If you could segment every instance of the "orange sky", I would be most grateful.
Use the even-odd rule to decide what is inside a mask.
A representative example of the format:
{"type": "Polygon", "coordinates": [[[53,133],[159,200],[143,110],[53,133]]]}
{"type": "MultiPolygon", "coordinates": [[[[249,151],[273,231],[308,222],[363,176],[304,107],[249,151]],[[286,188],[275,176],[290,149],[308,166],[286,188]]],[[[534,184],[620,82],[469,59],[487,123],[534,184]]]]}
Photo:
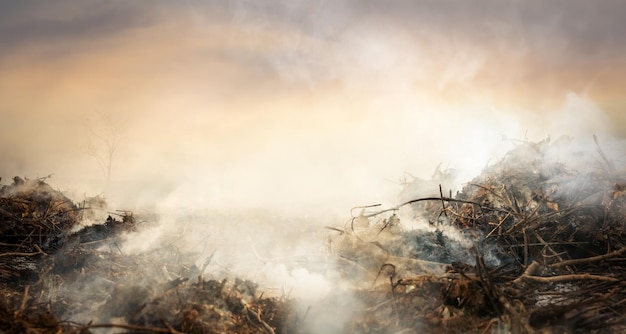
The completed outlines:
{"type": "Polygon", "coordinates": [[[618,1],[546,1],[529,4],[525,1],[447,1],[270,1],[259,3],[235,0],[227,2],[150,2],[116,3],[101,1],[18,2],[0,1],[0,97],[0,113],[3,125],[0,141],[2,183],[14,175],[34,177],[53,173],[61,187],[74,183],[96,193],[103,175],[94,159],[87,154],[89,143],[97,143],[90,130],[102,128],[102,114],[109,116],[122,136],[112,175],[114,181],[131,186],[128,197],[176,201],[272,205],[291,200],[300,203],[350,203],[379,200],[378,189],[397,190],[389,180],[401,179],[405,172],[427,177],[439,163],[466,168],[469,174],[476,172],[511,139],[537,139],[564,134],[588,138],[591,133],[625,138],[624,96],[626,5],[618,1]]]}

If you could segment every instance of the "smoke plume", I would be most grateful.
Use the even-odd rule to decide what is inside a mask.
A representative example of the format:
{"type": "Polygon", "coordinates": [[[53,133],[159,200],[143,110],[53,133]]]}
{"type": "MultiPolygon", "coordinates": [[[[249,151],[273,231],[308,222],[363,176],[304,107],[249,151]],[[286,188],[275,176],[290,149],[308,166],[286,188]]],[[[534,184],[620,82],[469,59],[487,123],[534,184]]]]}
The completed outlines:
{"type": "MultiPolygon", "coordinates": [[[[583,169],[597,158],[581,158],[580,151],[594,152],[594,133],[613,161],[623,161],[624,116],[623,77],[624,15],[626,7],[616,2],[550,1],[539,3],[482,0],[471,5],[463,1],[276,1],[262,2],[235,0],[226,2],[165,2],[123,5],[100,1],[14,4],[0,0],[0,44],[7,46],[0,53],[0,111],[4,128],[0,135],[0,176],[6,179],[17,175],[35,178],[51,174],[50,184],[65,191],[78,202],[95,195],[105,196],[111,210],[130,210],[143,218],[139,232],[131,233],[117,251],[127,254],[146,254],[167,246],[194,257],[184,259],[203,269],[205,277],[240,277],[256,281],[269,294],[299,297],[306,324],[324,333],[343,331],[343,321],[360,308],[341,279],[339,264],[329,259],[324,241],[329,233],[325,226],[343,226],[354,206],[376,204],[389,207],[415,196],[438,194],[441,183],[446,191],[455,192],[521,141],[567,140],[568,145],[551,153],[551,158],[583,169]],[[406,184],[417,179],[420,186],[407,192],[406,184]]],[[[112,290],[111,281],[81,281],[77,291],[86,296],[94,289],[112,290]]],[[[410,213],[400,217],[406,230],[430,229],[410,213]]],[[[88,311],[68,318],[86,322],[94,316],[88,311]]],[[[444,230],[445,236],[463,244],[463,237],[444,230]]],[[[105,210],[90,222],[107,219],[105,210]]],[[[145,277],[164,275],[146,271],[145,277]]]]}

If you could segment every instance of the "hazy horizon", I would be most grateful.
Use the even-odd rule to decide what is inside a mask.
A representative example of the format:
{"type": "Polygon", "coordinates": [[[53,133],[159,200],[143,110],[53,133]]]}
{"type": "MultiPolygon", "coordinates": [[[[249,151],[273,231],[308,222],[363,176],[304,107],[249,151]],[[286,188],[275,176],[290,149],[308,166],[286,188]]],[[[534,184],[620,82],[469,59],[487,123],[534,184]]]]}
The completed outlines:
{"type": "Polygon", "coordinates": [[[401,188],[395,183],[409,173],[426,179],[438,165],[459,170],[466,177],[477,174],[486,163],[512,146],[512,140],[539,140],[564,134],[590,141],[593,132],[606,141],[626,137],[623,88],[626,6],[618,1],[477,1],[470,4],[463,1],[269,1],[260,3],[234,0],[167,2],[46,1],[22,2],[0,1],[0,113],[4,124],[0,142],[2,183],[16,175],[33,178],[54,174],[50,182],[63,189],[94,195],[104,190],[106,177],[92,154],[106,152],[96,135],[121,136],[111,169],[111,184],[118,186],[118,202],[132,206],[162,203],[203,207],[251,206],[337,208],[387,200],[401,188]]]}

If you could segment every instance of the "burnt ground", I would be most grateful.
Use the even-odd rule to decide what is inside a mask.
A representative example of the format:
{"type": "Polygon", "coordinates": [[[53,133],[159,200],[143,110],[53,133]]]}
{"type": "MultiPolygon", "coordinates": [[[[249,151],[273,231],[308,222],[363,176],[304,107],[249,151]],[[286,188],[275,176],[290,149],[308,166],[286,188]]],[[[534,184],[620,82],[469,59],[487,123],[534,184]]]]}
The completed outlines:
{"type": "Polygon", "coordinates": [[[521,143],[498,162],[490,166],[455,195],[441,191],[437,196],[413,198],[392,208],[363,207],[343,226],[329,230],[328,260],[336,264],[340,276],[351,288],[326,295],[308,314],[297,307],[298,302],[286,294],[270,297],[257,283],[237,277],[203,277],[211,257],[199,266],[168,245],[140,253],[126,254],[119,248],[120,236],[141,230],[140,218],[129,212],[114,212],[101,222],[90,226],[81,226],[90,208],[103,204],[96,198],[76,204],[41,179],[25,180],[16,177],[10,185],[0,186],[0,282],[0,331],[7,333],[85,333],[106,331],[140,333],[303,333],[315,331],[314,314],[320,308],[355,307],[342,314],[341,325],[334,331],[356,333],[620,333],[626,331],[626,170],[618,167],[597,146],[597,165],[588,170],[576,170],[550,156],[555,144],[548,141],[538,143],[521,143]],[[408,229],[404,221],[422,221],[426,229],[408,229]]]}

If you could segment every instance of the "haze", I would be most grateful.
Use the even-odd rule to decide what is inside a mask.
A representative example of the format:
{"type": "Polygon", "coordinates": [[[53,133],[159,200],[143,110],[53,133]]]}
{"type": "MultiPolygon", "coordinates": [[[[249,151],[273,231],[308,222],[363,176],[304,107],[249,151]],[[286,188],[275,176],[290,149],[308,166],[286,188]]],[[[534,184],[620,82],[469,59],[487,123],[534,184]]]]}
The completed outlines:
{"type": "Polygon", "coordinates": [[[53,175],[49,182],[60,188],[93,196],[105,190],[122,206],[160,205],[206,207],[265,207],[303,210],[348,210],[350,206],[387,201],[400,189],[396,182],[408,173],[427,178],[441,162],[443,168],[457,168],[469,178],[512,145],[512,140],[539,140],[564,134],[590,140],[593,132],[602,139],[626,137],[625,98],[626,3],[619,1],[321,1],[180,1],[120,2],[90,1],[0,1],[0,147],[2,184],[16,175],[32,178],[53,175]],[[121,139],[112,164],[110,186],[92,153],[106,150],[96,136],[104,133],[121,139]]]}

